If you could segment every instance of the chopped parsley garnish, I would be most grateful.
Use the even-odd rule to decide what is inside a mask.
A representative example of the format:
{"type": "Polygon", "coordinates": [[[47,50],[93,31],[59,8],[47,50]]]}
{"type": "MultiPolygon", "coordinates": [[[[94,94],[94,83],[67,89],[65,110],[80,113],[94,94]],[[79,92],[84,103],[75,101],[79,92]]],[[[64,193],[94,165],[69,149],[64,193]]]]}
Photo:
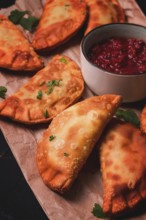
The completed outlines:
{"type": "Polygon", "coordinates": [[[117,117],[125,121],[126,122],[133,124],[137,127],[139,128],[140,126],[140,122],[138,117],[134,111],[130,109],[126,110],[120,109],[118,109],[115,114],[116,116],[117,117]]]}
{"type": "Polygon", "coordinates": [[[41,100],[43,95],[42,90],[39,90],[37,95],[37,99],[40,99],[41,100]]]}
{"type": "Polygon", "coordinates": [[[25,16],[23,15],[29,14],[29,11],[20,11],[16,9],[16,10],[11,11],[11,13],[8,17],[10,21],[11,21],[15,24],[19,24],[20,20],[25,16]]]}
{"type": "Polygon", "coordinates": [[[21,19],[20,24],[23,28],[30,31],[30,32],[34,30],[38,24],[39,20],[39,19],[33,16],[29,16],[31,17],[25,18],[25,17],[21,19]]]}
{"type": "Polygon", "coordinates": [[[44,112],[44,117],[47,118],[49,117],[49,114],[47,108],[44,112]]]}
{"type": "Polygon", "coordinates": [[[62,81],[61,78],[60,80],[56,80],[48,81],[47,83],[47,87],[49,87],[47,91],[46,90],[46,94],[50,94],[53,90],[54,86],[59,86],[60,81],[62,81]]]}
{"type": "Polygon", "coordinates": [[[59,80],[55,80],[54,84],[55,86],[59,86],[60,81],[63,81],[61,79],[59,80]]]}
{"type": "Polygon", "coordinates": [[[65,152],[64,155],[66,157],[70,156],[69,155],[69,154],[65,152]]]}
{"type": "Polygon", "coordinates": [[[61,60],[60,61],[63,63],[67,64],[69,62],[63,57],[59,59],[61,60]]]}
{"type": "Polygon", "coordinates": [[[35,29],[38,24],[39,20],[39,19],[33,16],[31,16],[29,11],[20,11],[16,9],[17,10],[12,11],[10,15],[8,16],[9,20],[13,22],[15,24],[19,24],[25,29],[31,31],[33,31],[34,27],[35,29]],[[27,17],[24,16],[27,15],[27,17]]]}
{"type": "Polygon", "coordinates": [[[49,141],[51,141],[55,139],[53,138],[57,137],[52,135],[49,137],[49,141]]]}
{"type": "Polygon", "coordinates": [[[3,86],[0,86],[0,97],[4,99],[5,99],[6,94],[7,90],[7,88],[3,86]]]}
{"type": "Polygon", "coordinates": [[[41,81],[43,82],[40,82],[39,86],[41,86],[45,84],[45,81],[41,81]]]}
{"type": "Polygon", "coordinates": [[[96,203],[95,203],[93,208],[92,213],[95,217],[100,218],[102,219],[107,218],[106,214],[104,213],[100,205],[96,203]]]}
{"type": "Polygon", "coordinates": [[[47,84],[48,87],[53,86],[59,86],[60,81],[62,81],[61,78],[60,80],[56,80],[48,81],[47,84]]]}
{"type": "Polygon", "coordinates": [[[50,87],[46,92],[47,95],[51,93],[53,91],[53,87],[50,87]]]}

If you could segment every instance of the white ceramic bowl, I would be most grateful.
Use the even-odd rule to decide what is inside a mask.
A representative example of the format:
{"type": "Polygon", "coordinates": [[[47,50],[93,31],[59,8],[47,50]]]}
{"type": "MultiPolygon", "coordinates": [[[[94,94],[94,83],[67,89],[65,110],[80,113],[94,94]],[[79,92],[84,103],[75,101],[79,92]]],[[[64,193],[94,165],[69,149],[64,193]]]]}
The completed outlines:
{"type": "Polygon", "coordinates": [[[123,97],[123,102],[134,102],[146,98],[146,73],[134,75],[122,75],[106,71],[96,66],[90,62],[87,55],[90,48],[94,45],[100,42],[109,38],[115,37],[134,38],[146,41],[146,29],[145,27],[133,24],[123,23],[125,24],[110,24],[101,26],[94,29],[86,35],[83,39],[81,43],[81,67],[83,75],[85,82],[90,89],[97,95],[108,94],[108,93],[122,95],[123,97]]]}

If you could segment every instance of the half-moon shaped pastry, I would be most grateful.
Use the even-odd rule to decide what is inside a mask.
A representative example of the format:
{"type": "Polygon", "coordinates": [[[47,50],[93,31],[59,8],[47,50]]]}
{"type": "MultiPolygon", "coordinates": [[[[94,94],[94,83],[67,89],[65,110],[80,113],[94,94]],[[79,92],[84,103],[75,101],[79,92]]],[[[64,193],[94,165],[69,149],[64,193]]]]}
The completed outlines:
{"type": "Polygon", "coordinates": [[[48,128],[44,133],[42,139],[39,141],[37,149],[37,164],[39,172],[45,184],[53,190],[62,193],[68,189],[71,185],[86,161],[92,151],[95,144],[99,138],[102,132],[106,125],[112,117],[121,102],[121,96],[115,95],[104,95],[102,96],[95,96],[84,100],[70,107],[59,114],[55,117],[51,123],[48,128]]]}
{"type": "Polygon", "coordinates": [[[21,30],[4,16],[0,14],[0,67],[9,69],[14,70],[18,70],[29,71],[41,69],[44,65],[41,59],[36,53],[26,38],[21,30]]]}
{"type": "Polygon", "coordinates": [[[124,214],[128,211],[130,211],[137,206],[139,202],[146,198],[146,140],[146,136],[141,134],[140,130],[131,124],[121,122],[117,121],[111,122],[103,138],[102,142],[100,146],[100,152],[101,168],[103,183],[104,192],[103,199],[103,211],[109,215],[115,215],[124,214]]]}
{"type": "Polygon", "coordinates": [[[37,73],[23,86],[14,94],[6,99],[2,102],[0,102],[0,115],[8,117],[12,119],[23,123],[32,124],[50,121],[53,117],[66,108],[78,100],[82,93],[84,88],[84,83],[81,72],[79,68],[76,63],[66,56],[60,55],[55,55],[46,67],[37,73]]]}
{"type": "Polygon", "coordinates": [[[33,47],[37,50],[48,50],[53,48],[65,42],[73,36],[80,28],[84,22],[86,17],[86,3],[82,0],[83,1],[77,0],[47,0],[43,10],[42,16],[41,16],[39,24],[35,33],[34,34],[33,42],[32,43],[33,47]]]}
{"type": "Polygon", "coordinates": [[[86,0],[86,2],[88,6],[89,12],[89,16],[86,29],[85,31],[85,35],[94,28],[98,26],[107,24],[112,23],[118,23],[125,22],[125,15],[124,11],[117,0],[86,0]]]}

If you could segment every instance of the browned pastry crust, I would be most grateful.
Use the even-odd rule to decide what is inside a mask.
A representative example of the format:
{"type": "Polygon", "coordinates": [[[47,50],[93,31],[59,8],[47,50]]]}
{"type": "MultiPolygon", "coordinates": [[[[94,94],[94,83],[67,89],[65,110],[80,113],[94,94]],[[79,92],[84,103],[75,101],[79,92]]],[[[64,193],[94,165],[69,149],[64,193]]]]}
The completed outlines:
{"type": "Polygon", "coordinates": [[[117,0],[86,0],[89,10],[89,18],[87,23],[87,27],[85,33],[86,34],[94,28],[101,25],[112,23],[118,23],[125,22],[125,15],[124,11],[117,0]]]}
{"type": "Polygon", "coordinates": [[[143,107],[140,119],[140,127],[142,132],[145,133],[146,133],[146,106],[144,106],[144,109],[143,107]]]}
{"type": "Polygon", "coordinates": [[[22,31],[4,16],[0,14],[0,67],[1,67],[14,70],[25,70],[23,71],[30,70],[28,71],[37,70],[43,67],[43,63],[40,57],[36,54],[34,50],[24,35],[22,31]]]}
{"type": "Polygon", "coordinates": [[[60,55],[55,55],[46,67],[37,73],[23,86],[14,94],[6,99],[0,103],[0,115],[3,116],[8,117],[12,119],[23,123],[32,124],[50,121],[54,116],[78,100],[82,93],[84,88],[84,81],[80,70],[76,63],[66,56],[60,55]]]}
{"type": "Polygon", "coordinates": [[[67,40],[69,39],[77,32],[84,22],[86,18],[86,5],[84,1],[85,0],[79,1],[81,0],[48,0],[45,5],[43,11],[38,27],[35,33],[34,34],[33,42],[32,43],[33,47],[37,50],[48,50],[53,48],[63,43],[67,40]]]}
{"type": "Polygon", "coordinates": [[[118,215],[129,211],[138,205],[139,202],[146,198],[146,159],[146,136],[141,133],[139,129],[134,126],[130,124],[115,121],[111,123],[107,130],[102,142],[100,146],[100,153],[101,169],[104,189],[103,202],[103,211],[109,215],[118,215]]]}
{"type": "Polygon", "coordinates": [[[96,96],[89,98],[70,107],[59,114],[55,117],[51,123],[48,128],[44,133],[42,139],[39,141],[37,149],[37,164],[39,172],[45,184],[53,190],[57,191],[62,193],[68,189],[71,185],[88,158],[94,146],[106,125],[112,117],[117,108],[121,102],[121,97],[117,95],[105,95],[101,96],[96,96]],[[51,137],[54,137],[54,140],[50,140],[51,137]]]}

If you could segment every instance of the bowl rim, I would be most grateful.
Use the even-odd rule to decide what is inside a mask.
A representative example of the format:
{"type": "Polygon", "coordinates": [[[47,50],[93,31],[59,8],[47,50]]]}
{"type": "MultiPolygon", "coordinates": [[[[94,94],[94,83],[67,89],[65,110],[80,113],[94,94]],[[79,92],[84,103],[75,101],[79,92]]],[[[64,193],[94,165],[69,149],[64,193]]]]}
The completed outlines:
{"type": "MultiPolygon", "coordinates": [[[[87,40],[87,38],[95,32],[97,31],[95,30],[103,29],[108,26],[118,26],[116,25],[123,26],[136,26],[136,27],[144,29],[146,32],[146,27],[138,24],[132,23],[108,23],[110,24],[106,24],[104,25],[98,26],[93,29],[84,36],[81,42],[81,51],[84,56],[84,57],[88,63],[94,67],[103,71],[107,74],[112,75],[119,77],[140,77],[146,74],[146,72],[139,74],[120,74],[111,72],[104,69],[100,67],[99,67],[91,62],[88,57],[85,51],[84,45],[86,40],[87,40]]],[[[146,44],[146,41],[145,42],[146,44]]]]}

